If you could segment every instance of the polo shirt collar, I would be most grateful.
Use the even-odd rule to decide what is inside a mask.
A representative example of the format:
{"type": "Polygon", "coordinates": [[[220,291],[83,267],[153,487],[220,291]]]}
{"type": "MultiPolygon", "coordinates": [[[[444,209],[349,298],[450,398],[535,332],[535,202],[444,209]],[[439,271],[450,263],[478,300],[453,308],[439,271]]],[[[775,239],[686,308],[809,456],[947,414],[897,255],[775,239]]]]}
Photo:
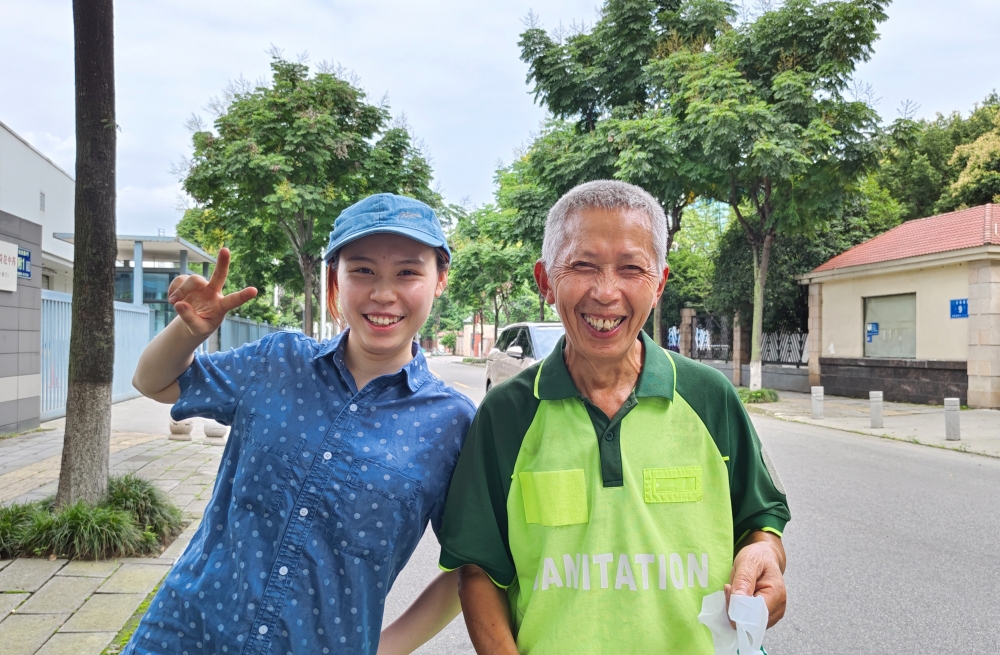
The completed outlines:
{"type": "MultiPolygon", "coordinates": [[[[644,343],[643,365],[635,391],[637,397],[662,397],[672,400],[675,387],[675,374],[674,365],[668,354],[651,339],[644,331],[640,331],[639,339],[644,343]]],[[[582,396],[572,380],[565,363],[563,355],[566,336],[562,336],[553,351],[542,361],[535,383],[535,396],[541,400],[562,400],[582,396]]]]}
{"type": "MultiPolygon", "coordinates": [[[[410,362],[403,366],[397,375],[404,375],[409,389],[415,392],[423,383],[430,374],[426,360],[417,342],[411,342],[411,353],[413,357],[410,362]]],[[[342,375],[349,372],[344,359],[344,353],[346,349],[348,329],[333,337],[323,344],[314,359],[321,359],[331,355],[335,366],[340,370],[342,375]]]]}

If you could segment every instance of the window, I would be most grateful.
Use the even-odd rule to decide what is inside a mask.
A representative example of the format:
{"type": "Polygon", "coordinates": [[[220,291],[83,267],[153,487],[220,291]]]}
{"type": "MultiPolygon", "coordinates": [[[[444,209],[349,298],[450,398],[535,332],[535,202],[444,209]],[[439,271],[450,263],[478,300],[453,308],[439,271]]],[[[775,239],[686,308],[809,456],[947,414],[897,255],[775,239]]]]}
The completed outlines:
{"type": "Polygon", "coordinates": [[[510,345],[516,345],[521,347],[523,357],[534,357],[530,341],[528,330],[525,326],[518,330],[517,336],[510,345]]]}
{"type": "Polygon", "coordinates": [[[916,306],[916,294],[903,294],[898,295],[864,298],[864,356],[886,358],[915,358],[916,306]]]}
{"type": "Polygon", "coordinates": [[[561,324],[549,326],[538,326],[531,328],[535,349],[535,357],[538,359],[543,359],[549,355],[556,345],[559,339],[565,333],[565,328],[561,324]]]}
{"type": "Polygon", "coordinates": [[[499,338],[496,343],[495,347],[502,352],[506,350],[507,346],[509,345],[517,331],[516,328],[509,328],[502,331],[499,338]]]}
{"type": "Polygon", "coordinates": [[[39,196],[39,210],[44,213],[46,209],[45,204],[45,193],[42,191],[40,191],[39,196]]]}

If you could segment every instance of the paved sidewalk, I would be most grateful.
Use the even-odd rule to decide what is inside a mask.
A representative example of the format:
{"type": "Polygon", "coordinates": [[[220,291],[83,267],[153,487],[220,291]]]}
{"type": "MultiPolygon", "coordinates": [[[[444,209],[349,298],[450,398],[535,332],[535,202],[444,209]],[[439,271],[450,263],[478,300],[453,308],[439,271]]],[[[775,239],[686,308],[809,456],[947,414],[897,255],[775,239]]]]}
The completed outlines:
{"type": "Polygon", "coordinates": [[[961,441],[945,441],[944,407],[890,402],[883,402],[883,429],[870,428],[869,401],[862,399],[828,396],[824,399],[824,419],[811,419],[811,395],[802,393],[779,391],[780,402],[746,405],[749,411],[773,416],[781,419],[853,432],[1000,458],[1000,411],[979,409],[975,410],[965,409],[960,411],[961,441]]]}
{"type": "MultiPolygon", "coordinates": [[[[169,440],[169,406],[141,398],[114,405],[112,417],[111,469],[116,473],[134,471],[166,491],[192,522],[159,558],[143,558],[93,562],[38,559],[0,560],[0,651],[5,655],[100,655],[165,575],[195,533],[211,494],[223,449],[224,439],[205,440],[201,419],[196,419],[191,442],[169,440]]],[[[0,504],[41,499],[56,493],[63,437],[64,419],[42,424],[48,431],[31,433],[0,441],[0,504]]]]}

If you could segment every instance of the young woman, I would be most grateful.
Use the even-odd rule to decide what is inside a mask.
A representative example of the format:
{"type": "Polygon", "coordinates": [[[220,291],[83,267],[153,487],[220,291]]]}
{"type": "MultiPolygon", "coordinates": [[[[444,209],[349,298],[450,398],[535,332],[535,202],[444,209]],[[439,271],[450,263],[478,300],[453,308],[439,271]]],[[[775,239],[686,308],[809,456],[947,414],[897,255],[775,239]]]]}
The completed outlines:
{"type": "MultiPolygon", "coordinates": [[[[475,409],[469,400],[434,377],[413,339],[445,285],[450,254],[438,219],[427,205],[408,198],[380,193],[351,206],[337,219],[325,256],[331,263],[329,307],[348,329],[325,344],[292,332],[280,332],[228,352],[195,355],[195,350],[221,323],[225,314],[257,295],[253,287],[223,296],[230,252],[222,248],[212,279],[183,275],[173,281],[168,295],[179,316],[143,352],[133,383],[146,396],[173,404],[173,419],[203,416],[232,426],[211,500],[197,533],[162,585],[124,653],[194,655],[198,653],[376,653],[386,594],[429,523],[438,530],[450,477],[475,409]]],[[[455,574],[441,574],[400,619],[387,629],[381,653],[408,653],[447,624],[459,612],[455,574]]]]}

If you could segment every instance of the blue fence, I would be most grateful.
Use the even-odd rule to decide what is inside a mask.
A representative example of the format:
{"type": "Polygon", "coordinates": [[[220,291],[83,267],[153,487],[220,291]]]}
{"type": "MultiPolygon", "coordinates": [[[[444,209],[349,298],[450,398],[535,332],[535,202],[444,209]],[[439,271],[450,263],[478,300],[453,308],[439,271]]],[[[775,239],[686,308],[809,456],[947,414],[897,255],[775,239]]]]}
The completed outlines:
{"type": "MultiPolygon", "coordinates": [[[[68,365],[72,307],[72,294],[42,290],[41,361],[41,401],[40,416],[42,420],[50,420],[65,415],[68,386],[68,365]]],[[[149,308],[115,301],[115,356],[112,398],[115,402],[138,396],[138,392],[132,386],[131,382],[139,357],[149,341],[149,308]]]]}
{"type": "Polygon", "coordinates": [[[219,333],[219,351],[226,351],[257,340],[271,333],[278,332],[281,328],[272,325],[234,316],[227,316],[224,320],[219,333]]]}

